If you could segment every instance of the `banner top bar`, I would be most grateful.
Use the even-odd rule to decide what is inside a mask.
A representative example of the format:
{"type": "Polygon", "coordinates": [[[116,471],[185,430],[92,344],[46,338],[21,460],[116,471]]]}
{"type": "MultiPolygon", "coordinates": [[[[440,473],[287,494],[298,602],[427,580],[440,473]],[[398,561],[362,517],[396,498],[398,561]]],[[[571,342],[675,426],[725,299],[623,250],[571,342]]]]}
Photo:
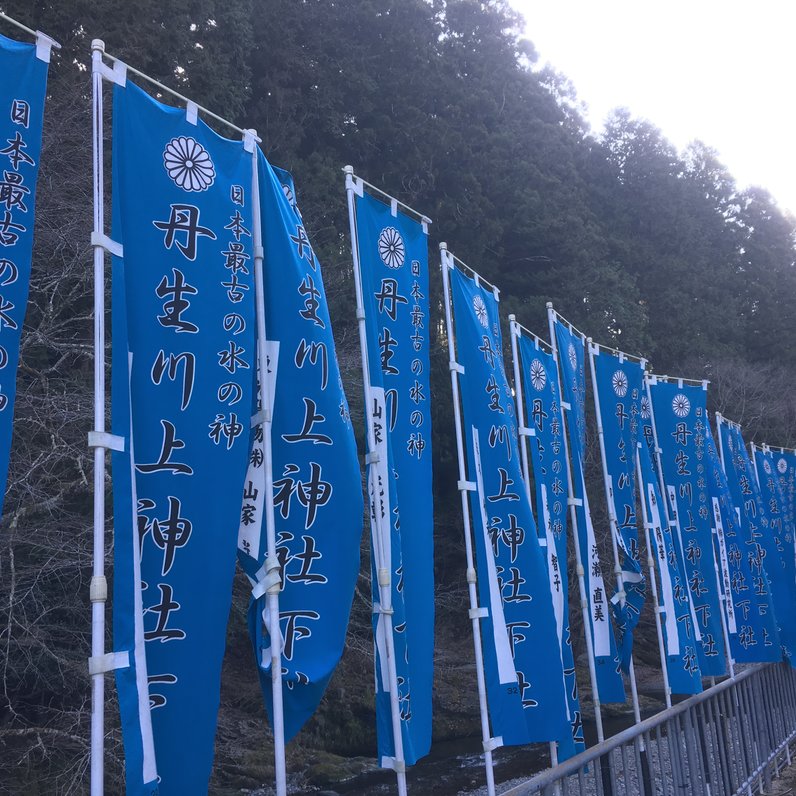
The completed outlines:
{"type": "Polygon", "coordinates": [[[485,285],[498,295],[500,294],[500,289],[486,279],[478,272],[455,255],[447,248],[447,243],[439,243],[440,250],[446,252],[453,262],[468,272],[481,284],[485,285]]]}
{"type": "Polygon", "coordinates": [[[61,49],[61,44],[42,32],[37,30],[32,29],[19,22],[13,18],[0,11],[0,19],[7,22],[12,25],[34,37],[37,41],[37,44],[43,37],[49,45],[57,49],[61,49]]]}
{"type": "Polygon", "coordinates": [[[668,383],[674,381],[679,383],[695,385],[701,385],[705,390],[711,381],[704,379],[693,379],[655,374],[651,372],[647,372],[646,377],[649,380],[654,380],[668,383]]]}
{"type": "Polygon", "coordinates": [[[564,324],[575,334],[579,335],[585,341],[588,336],[576,327],[559,313],[554,308],[552,302],[547,302],[546,306],[548,310],[552,312],[556,321],[564,324]]]}
{"type": "Polygon", "coordinates": [[[395,197],[355,174],[353,166],[347,164],[342,170],[346,175],[384,197],[416,216],[422,222],[426,224],[433,223],[431,219],[426,215],[395,198],[395,197]]]}
{"type": "Polygon", "coordinates": [[[630,354],[620,349],[595,342],[590,338],[587,338],[593,348],[600,349],[610,352],[619,356],[620,358],[637,362],[643,366],[644,368],[649,362],[648,358],[637,355],[630,354]]]}
{"type": "Polygon", "coordinates": [[[187,97],[172,89],[141,71],[131,66],[121,59],[106,52],[102,40],[92,40],[92,51],[98,52],[114,64],[120,64],[130,73],[142,79],[178,100],[185,103],[189,113],[194,114],[198,111],[240,134],[244,139],[253,138],[259,143],[263,140],[256,135],[256,131],[242,128],[202,106],[187,97]]]}
{"type": "Polygon", "coordinates": [[[517,329],[520,333],[524,333],[532,338],[539,348],[540,346],[552,353],[553,349],[552,345],[516,320],[516,316],[511,313],[508,317],[510,323],[514,324],[517,329]]]}

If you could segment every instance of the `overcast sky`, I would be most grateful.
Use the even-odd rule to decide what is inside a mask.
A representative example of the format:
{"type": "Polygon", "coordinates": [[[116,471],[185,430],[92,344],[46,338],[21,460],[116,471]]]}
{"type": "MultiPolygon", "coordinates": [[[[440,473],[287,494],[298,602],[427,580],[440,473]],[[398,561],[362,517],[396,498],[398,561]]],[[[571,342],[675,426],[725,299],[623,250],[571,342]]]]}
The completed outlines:
{"type": "Polygon", "coordinates": [[[573,80],[581,100],[588,105],[591,124],[598,131],[608,111],[618,106],[627,106],[634,115],[649,119],[680,149],[697,137],[714,148],[742,187],[753,183],[767,188],[782,207],[796,214],[796,4],[789,0],[723,0],[669,0],[665,2],[634,0],[509,0],[526,17],[526,36],[534,42],[542,62],[547,62],[573,80]]]}

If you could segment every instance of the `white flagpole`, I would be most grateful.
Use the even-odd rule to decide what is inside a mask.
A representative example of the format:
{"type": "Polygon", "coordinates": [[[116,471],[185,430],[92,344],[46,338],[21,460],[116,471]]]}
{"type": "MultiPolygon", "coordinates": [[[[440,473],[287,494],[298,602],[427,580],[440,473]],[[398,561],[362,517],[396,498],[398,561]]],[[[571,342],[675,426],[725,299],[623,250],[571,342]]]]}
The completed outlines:
{"type": "MultiPolygon", "coordinates": [[[[104,293],[105,249],[101,242],[104,235],[104,146],[102,62],[103,42],[96,40],[92,44],[93,142],[93,233],[92,237],[94,273],[94,432],[97,436],[106,434],[105,404],[106,398],[105,365],[105,300],[104,293]]],[[[94,444],[93,501],[93,562],[90,595],[92,614],[91,656],[94,661],[100,661],[104,655],[105,629],[105,605],[107,598],[107,583],[104,571],[105,539],[105,479],[106,449],[103,444],[94,444]]],[[[104,789],[104,669],[91,671],[92,688],[90,776],[90,796],[102,796],[104,789]]]]}
{"type": "Polygon", "coordinates": [[[374,606],[374,611],[379,613],[384,629],[390,697],[394,752],[395,757],[392,766],[396,773],[399,796],[406,796],[407,790],[405,760],[404,756],[394,643],[392,612],[392,574],[385,551],[391,544],[389,523],[385,530],[382,513],[376,504],[379,460],[375,438],[373,415],[373,403],[367,343],[367,337],[355,211],[353,167],[345,166],[346,186],[357,308],[357,315],[364,387],[367,446],[367,456],[369,503],[372,528],[373,552],[376,564],[379,594],[379,606],[374,606]]]}
{"type": "MultiPolygon", "coordinates": [[[[518,345],[520,331],[514,314],[509,315],[512,360],[513,365],[515,392],[515,397],[524,484],[529,505],[533,505],[531,493],[529,459],[527,438],[533,432],[526,425],[525,412],[518,345]]],[[[551,767],[555,767],[558,763],[558,743],[550,740],[549,745],[551,767]]],[[[547,522],[542,505],[537,507],[537,524],[547,522]]],[[[547,550],[548,566],[550,552],[547,550]]],[[[561,645],[561,640],[559,636],[559,650],[561,645]]],[[[563,651],[561,654],[563,668],[563,651]]],[[[560,789],[557,783],[557,793],[560,789]]],[[[566,561],[562,566],[566,567],[566,561]]]]}
{"type": "Polygon", "coordinates": [[[458,485],[462,509],[469,601],[469,614],[472,624],[477,682],[488,796],[495,796],[495,787],[492,751],[500,745],[499,740],[491,737],[489,725],[480,622],[481,617],[487,616],[487,609],[479,607],[476,572],[474,558],[468,492],[476,490],[475,483],[467,480],[458,377],[464,371],[456,359],[454,331],[451,307],[450,270],[455,267],[446,243],[440,243],[441,264],[448,350],[456,436],[459,480],[458,485]]]}
{"type": "MultiPolygon", "coordinates": [[[[626,593],[624,587],[624,574],[620,564],[618,546],[618,539],[619,533],[618,522],[613,501],[613,489],[607,467],[607,457],[605,447],[603,423],[596,376],[595,353],[599,353],[599,349],[593,344],[592,338],[587,338],[587,344],[590,366],[592,385],[592,391],[595,409],[605,495],[607,504],[614,564],[614,572],[618,589],[617,595],[622,609],[626,604],[626,593]]],[[[641,721],[640,710],[632,652],[629,664],[629,677],[635,721],[638,725],[641,721]]]]}
{"type": "Polygon", "coordinates": [[[553,355],[556,365],[556,376],[558,383],[565,454],[568,468],[569,483],[568,492],[568,503],[570,507],[570,522],[572,529],[582,614],[590,677],[592,697],[595,714],[598,742],[604,741],[604,733],[593,646],[591,619],[585,583],[585,572],[583,566],[579,542],[578,526],[574,488],[574,470],[570,455],[563,394],[561,387],[560,370],[558,364],[558,349],[555,331],[555,313],[551,302],[547,302],[549,331],[553,355]]]}
{"type": "Polygon", "coordinates": [[[638,482],[647,553],[647,565],[649,574],[655,621],[664,687],[665,704],[667,708],[672,707],[671,696],[672,692],[669,679],[667,657],[661,621],[661,613],[665,613],[665,608],[659,604],[657,582],[654,566],[654,558],[650,535],[651,519],[648,514],[646,500],[646,485],[644,481],[639,457],[645,455],[642,446],[647,443],[637,441],[636,456],[636,477],[638,482]]]}
{"type": "Polygon", "coordinates": [[[272,714],[275,758],[275,779],[277,796],[286,796],[286,767],[282,668],[282,651],[283,643],[280,620],[279,596],[282,586],[281,570],[276,547],[275,515],[273,487],[272,416],[272,388],[268,365],[263,268],[264,252],[263,247],[257,140],[254,130],[245,132],[244,140],[246,148],[252,152],[252,212],[256,319],[258,340],[257,349],[257,367],[261,409],[252,419],[252,426],[260,425],[263,436],[265,507],[267,549],[265,565],[265,579],[266,605],[264,617],[270,638],[270,659],[272,690],[272,714]]]}

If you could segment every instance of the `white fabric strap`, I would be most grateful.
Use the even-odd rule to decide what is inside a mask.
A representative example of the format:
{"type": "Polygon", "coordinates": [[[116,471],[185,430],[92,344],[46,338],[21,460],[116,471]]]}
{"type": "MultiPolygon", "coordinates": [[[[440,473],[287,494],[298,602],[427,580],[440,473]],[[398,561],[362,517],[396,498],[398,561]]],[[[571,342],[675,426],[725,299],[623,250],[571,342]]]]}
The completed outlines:
{"type": "Polygon", "coordinates": [[[278,586],[281,588],[281,569],[278,559],[274,558],[267,558],[265,563],[258,571],[255,575],[256,582],[252,589],[252,595],[254,599],[258,599],[262,596],[270,591],[273,587],[278,586]]]}
{"type": "Polygon", "coordinates": [[[124,669],[130,667],[129,654],[128,650],[120,652],[111,652],[98,656],[93,656],[88,658],[88,670],[90,675],[102,674],[119,669],[124,669]]]}
{"type": "Polygon", "coordinates": [[[125,87],[127,80],[127,65],[120,61],[115,61],[113,67],[109,67],[104,63],[100,63],[99,70],[102,78],[121,87],[125,87]]]}
{"type": "Polygon", "coordinates": [[[110,254],[117,257],[123,257],[123,246],[113,240],[103,233],[94,231],[91,232],[91,245],[95,247],[100,247],[110,254]]]}
{"type": "Polygon", "coordinates": [[[125,450],[124,437],[104,432],[90,431],[88,434],[88,446],[91,448],[104,448],[120,452],[125,450]]]}
{"type": "Polygon", "coordinates": [[[381,615],[390,616],[394,615],[394,610],[392,607],[388,608],[383,607],[380,603],[374,603],[373,606],[372,613],[377,615],[381,615]]]}
{"type": "Polygon", "coordinates": [[[487,608],[483,607],[478,607],[469,609],[468,613],[470,620],[477,619],[488,618],[489,612],[487,608]]]}
{"type": "Polygon", "coordinates": [[[463,481],[459,480],[457,484],[458,491],[476,491],[477,487],[476,483],[472,481],[463,481]]]}
{"type": "Polygon", "coordinates": [[[449,362],[449,370],[463,375],[465,371],[463,366],[456,362],[449,362]]]}
{"type": "Polygon", "coordinates": [[[261,409],[261,410],[251,417],[251,427],[255,428],[264,424],[270,421],[270,415],[265,409],[261,409]]]}
{"type": "Polygon", "coordinates": [[[364,196],[364,186],[362,181],[352,173],[347,173],[346,178],[346,189],[352,190],[355,194],[361,198],[364,196]]]}
{"type": "Polygon", "coordinates": [[[36,55],[37,59],[49,64],[51,59],[51,51],[53,47],[60,48],[60,45],[53,39],[40,31],[36,31],[36,55]]]}
{"type": "Polygon", "coordinates": [[[498,736],[489,739],[483,743],[483,747],[485,752],[495,751],[494,750],[503,746],[503,740],[502,736],[498,736]]]}
{"type": "Polygon", "coordinates": [[[406,762],[392,757],[385,756],[381,758],[381,767],[391,769],[398,773],[406,773],[406,762]]]}

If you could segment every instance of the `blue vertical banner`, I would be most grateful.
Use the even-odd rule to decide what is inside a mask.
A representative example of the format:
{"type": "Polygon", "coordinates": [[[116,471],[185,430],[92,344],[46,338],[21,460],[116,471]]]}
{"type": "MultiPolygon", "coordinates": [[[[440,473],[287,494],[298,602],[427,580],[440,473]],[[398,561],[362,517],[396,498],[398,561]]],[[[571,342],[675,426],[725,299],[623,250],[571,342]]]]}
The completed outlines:
{"type": "Polygon", "coordinates": [[[212,765],[222,663],[236,555],[235,535],[248,456],[248,430],[253,410],[253,375],[256,370],[254,292],[252,278],[252,155],[241,141],[225,140],[201,121],[190,123],[185,111],[158,103],[134,84],[114,87],[113,142],[113,238],[124,250],[113,262],[113,432],[124,440],[123,450],[113,455],[115,539],[114,558],[114,641],[116,652],[128,652],[131,665],[116,672],[127,758],[128,793],[154,793],[135,756],[150,715],[161,794],[206,793],[212,765]]]}
{"type": "Polygon", "coordinates": [[[646,593],[646,583],[641,564],[636,513],[636,459],[645,362],[592,344],[590,350],[595,390],[595,403],[603,438],[604,468],[609,514],[613,519],[616,541],[621,554],[621,561],[624,601],[617,594],[612,600],[617,623],[618,637],[623,669],[628,672],[632,654],[633,632],[639,620],[646,593]]]}
{"type": "Polygon", "coordinates": [[[744,552],[751,569],[749,597],[765,601],[769,598],[774,611],[778,633],[772,634],[765,626],[761,635],[750,622],[743,627],[741,641],[755,650],[758,656],[766,656],[766,650],[772,648],[777,652],[776,659],[787,653],[793,610],[793,584],[787,582],[787,574],[780,580],[777,532],[772,533],[770,514],[756,477],[754,465],[745,447],[740,426],[717,414],[717,429],[720,441],[720,453],[730,492],[737,508],[744,537],[744,552]]]}
{"type": "Polygon", "coordinates": [[[571,730],[570,737],[559,740],[559,761],[585,750],[582,720],[573,652],[571,643],[567,562],[567,503],[569,476],[563,434],[563,419],[555,360],[551,354],[541,349],[527,336],[519,335],[520,367],[527,425],[532,430],[529,439],[540,541],[545,549],[548,565],[548,575],[556,618],[556,623],[564,670],[568,711],[571,730]]]}
{"type": "Polygon", "coordinates": [[[735,502],[708,423],[706,445],[709,479],[709,487],[714,521],[716,549],[718,556],[722,586],[725,597],[725,612],[731,652],[734,661],[741,663],[772,662],[780,660],[780,649],[775,643],[759,643],[764,639],[777,639],[778,633],[770,590],[754,588],[758,558],[757,543],[751,543],[741,513],[735,502]]]}
{"type": "Polygon", "coordinates": [[[703,676],[719,676],[724,674],[727,666],[712,534],[713,522],[708,488],[705,429],[708,423],[706,406],[707,384],[690,384],[679,381],[669,382],[653,377],[648,381],[652,410],[654,414],[662,473],[670,517],[679,536],[686,579],[700,641],[698,648],[699,664],[703,676]]]}
{"type": "Polygon", "coordinates": [[[586,389],[585,370],[585,341],[583,336],[575,332],[555,314],[554,333],[557,350],[570,451],[577,532],[589,606],[591,629],[599,695],[602,702],[625,702],[625,695],[621,672],[621,662],[610,617],[611,613],[586,491],[584,468],[586,448],[586,427],[585,404],[586,389]]]}
{"type": "MultiPolygon", "coordinates": [[[[783,496],[785,513],[785,522],[796,528],[796,451],[792,449],[776,448],[765,446],[765,451],[771,455],[780,487],[783,496]]],[[[796,537],[793,543],[796,547],[796,537]]]]}
{"type": "Polygon", "coordinates": [[[662,498],[655,462],[655,450],[649,398],[645,393],[640,400],[640,439],[638,443],[639,485],[645,521],[648,527],[651,548],[650,553],[655,560],[658,577],[658,606],[662,610],[661,625],[663,630],[669,686],[674,694],[695,694],[702,690],[701,672],[697,653],[698,641],[679,547],[673,534],[674,529],[666,503],[662,498]]]}
{"type": "Polygon", "coordinates": [[[768,577],[779,630],[780,640],[784,657],[792,666],[796,666],[796,617],[793,608],[796,604],[796,561],[794,557],[794,528],[788,501],[782,488],[774,456],[771,452],[754,446],[754,460],[751,462],[761,494],[764,512],[768,519],[768,530],[763,532],[763,546],[766,552],[765,567],[768,577]]]}
{"type": "Polygon", "coordinates": [[[470,504],[478,570],[479,601],[488,611],[481,621],[489,708],[493,734],[509,745],[565,739],[570,733],[562,660],[546,565],[522,477],[514,404],[505,371],[496,295],[456,268],[450,268],[457,352],[463,409],[463,425],[471,483],[470,504]]]}
{"type": "MultiPolygon", "coordinates": [[[[390,549],[394,641],[404,760],[409,766],[428,753],[431,744],[434,625],[433,516],[429,335],[428,224],[407,215],[396,208],[354,188],[356,238],[365,318],[375,445],[377,454],[378,488],[390,549]]],[[[383,614],[375,613],[377,734],[380,760],[395,756],[386,657],[383,614]]],[[[379,602],[377,564],[374,558],[373,600],[379,602]]],[[[370,520],[374,534],[377,526],[373,515],[370,520]]],[[[376,511],[376,500],[371,501],[371,514],[376,511]]]]}
{"type": "MultiPolygon", "coordinates": [[[[296,200],[296,190],[290,174],[273,166],[258,152],[258,176],[264,252],[263,272],[267,362],[270,392],[267,401],[272,413],[271,439],[276,548],[282,579],[279,603],[285,740],[291,740],[316,710],[342,654],[359,566],[363,506],[360,471],[352,424],[338,364],[320,264],[313,251],[296,200]]],[[[239,501],[238,558],[253,587],[249,613],[249,628],[267,712],[272,721],[271,635],[267,625],[267,541],[265,507],[265,449],[261,425],[254,430],[245,483],[239,501]]]]}
{"type": "Polygon", "coordinates": [[[48,69],[49,49],[12,40],[0,35],[0,171],[2,175],[0,182],[0,486],[0,516],[2,511],[9,465],[20,341],[28,297],[31,268],[37,176],[41,152],[42,128],[48,69]]]}

